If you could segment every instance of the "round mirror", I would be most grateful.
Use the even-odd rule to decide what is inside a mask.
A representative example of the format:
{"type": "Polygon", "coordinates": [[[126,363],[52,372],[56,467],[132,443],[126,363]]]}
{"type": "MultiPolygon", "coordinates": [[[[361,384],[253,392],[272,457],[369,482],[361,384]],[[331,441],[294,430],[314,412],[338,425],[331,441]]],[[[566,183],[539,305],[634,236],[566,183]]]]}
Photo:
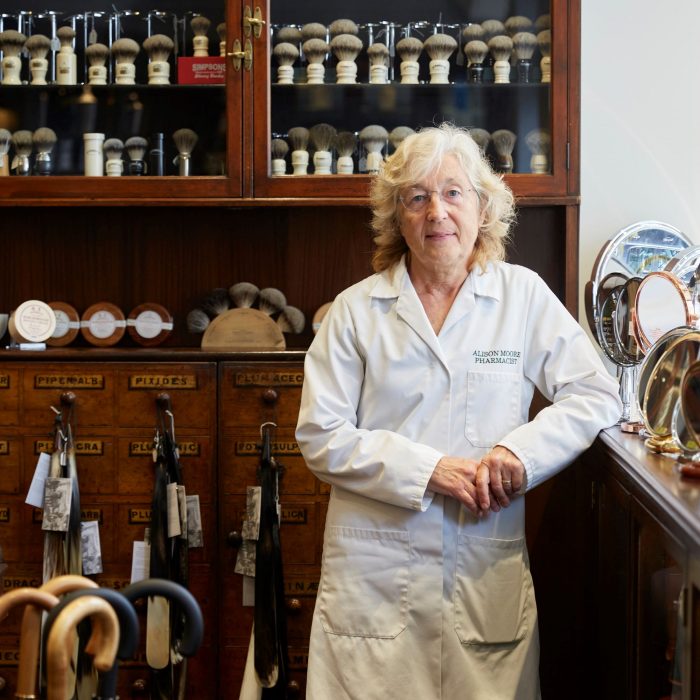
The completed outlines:
{"type": "Polygon", "coordinates": [[[700,246],[696,245],[685,249],[676,254],[667,264],[664,270],[674,275],[684,283],[687,287],[694,287],[696,274],[700,265],[700,246]]]}
{"type": "Polygon", "coordinates": [[[614,363],[620,366],[627,366],[632,364],[626,358],[623,354],[617,342],[614,329],[615,321],[614,313],[618,299],[622,292],[624,285],[620,285],[612,290],[602,303],[598,312],[596,325],[598,341],[601,347],[609,359],[614,363]]]}
{"type": "Polygon", "coordinates": [[[688,368],[685,373],[681,384],[680,399],[678,403],[683,425],[696,451],[700,451],[700,362],[694,362],[688,368]]]}
{"type": "Polygon", "coordinates": [[[613,322],[613,333],[616,345],[620,353],[625,359],[627,364],[636,364],[641,361],[642,355],[633,331],[635,315],[635,307],[638,289],[643,280],[638,277],[634,277],[627,280],[621,288],[612,312],[613,322]]]}

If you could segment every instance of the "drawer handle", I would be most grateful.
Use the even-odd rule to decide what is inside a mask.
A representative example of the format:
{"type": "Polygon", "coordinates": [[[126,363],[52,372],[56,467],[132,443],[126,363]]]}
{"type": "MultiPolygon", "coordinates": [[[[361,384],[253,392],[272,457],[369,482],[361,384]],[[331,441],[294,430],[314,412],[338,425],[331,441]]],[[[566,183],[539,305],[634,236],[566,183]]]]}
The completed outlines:
{"type": "Polygon", "coordinates": [[[297,598],[290,598],[286,600],[286,605],[287,609],[290,614],[298,614],[302,607],[301,599],[297,598]]]}
{"type": "Polygon", "coordinates": [[[291,700],[299,697],[300,693],[300,687],[298,682],[294,680],[289,681],[287,686],[288,696],[291,700]]]}
{"type": "Polygon", "coordinates": [[[133,681],[132,689],[133,693],[138,694],[143,694],[147,689],[147,684],[145,680],[140,678],[133,681]]]}
{"type": "Polygon", "coordinates": [[[235,548],[239,548],[242,544],[242,536],[240,532],[236,531],[230,531],[227,536],[227,543],[229,547],[235,548]]]}
{"type": "Polygon", "coordinates": [[[279,397],[277,391],[271,388],[268,388],[263,392],[262,397],[264,402],[268,404],[273,404],[277,402],[279,397]]]}
{"type": "Polygon", "coordinates": [[[0,676],[0,692],[4,691],[7,685],[7,682],[5,678],[0,676]]]}

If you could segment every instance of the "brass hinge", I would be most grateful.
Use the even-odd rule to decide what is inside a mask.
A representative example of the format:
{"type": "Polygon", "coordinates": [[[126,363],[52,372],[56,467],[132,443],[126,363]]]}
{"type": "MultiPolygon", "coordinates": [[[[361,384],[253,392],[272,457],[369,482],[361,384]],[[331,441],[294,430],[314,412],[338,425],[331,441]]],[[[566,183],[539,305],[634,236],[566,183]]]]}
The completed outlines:
{"type": "Polygon", "coordinates": [[[250,36],[251,30],[255,38],[259,38],[262,32],[262,28],[265,24],[265,22],[262,18],[262,12],[259,6],[255,7],[254,14],[249,6],[246,5],[244,9],[244,16],[243,23],[245,36],[250,36]]]}
{"type": "Polygon", "coordinates": [[[249,71],[251,70],[253,57],[252,48],[252,44],[250,40],[246,38],[245,45],[245,50],[242,50],[241,44],[239,39],[235,39],[232,47],[232,51],[227,53],[227,56],[232,58],[232,63],[235,70],[240,71],[242,59],[243,61],[244,68],[249,71]]]}

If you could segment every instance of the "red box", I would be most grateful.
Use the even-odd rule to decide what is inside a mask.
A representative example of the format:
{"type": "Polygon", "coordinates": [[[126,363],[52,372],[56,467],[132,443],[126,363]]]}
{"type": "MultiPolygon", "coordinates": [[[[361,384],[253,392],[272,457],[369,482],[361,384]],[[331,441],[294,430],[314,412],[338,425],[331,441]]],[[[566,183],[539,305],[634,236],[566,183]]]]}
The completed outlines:
{"type": "Polygon", "coordinates": [[[210,56],[208,57],[178,57],[178,84],[225,84],[226,57],[210,56]]]}

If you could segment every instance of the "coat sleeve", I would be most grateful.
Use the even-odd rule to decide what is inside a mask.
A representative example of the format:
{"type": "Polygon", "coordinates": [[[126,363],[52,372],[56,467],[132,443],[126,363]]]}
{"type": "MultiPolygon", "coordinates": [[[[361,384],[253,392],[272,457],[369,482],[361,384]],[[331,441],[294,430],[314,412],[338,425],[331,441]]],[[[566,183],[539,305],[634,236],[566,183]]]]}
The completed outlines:
{"type": "Polygon", "coordinates": [[[443,454],[429,446],[415,442],[390,430],[369,430],[358,428],[358,410],[364,378],[365,360],[356,341],[356,330],[350,310],[342,295],[334,301],[307,353],[304,368],[305,373],[296,438],[307,465],[318,478],[333,485],[381,502],[415,510],[426,510],[434,495],[427,490],[427,484],[437,463],[443,454]]]}
{"type": "Polygon", "coordinates": [[[533,420],[515,429],[498,442],[518,456],[525,466],[528,490],[536,486],[562,469],[592,444],[600,430],[615,424],[621,414],[622,408],[617,381],[609,374],[587,335],[540,277],[532,275],[533,287],[525,327],[525,374],[552,404],[540,411],[533,420]]]}

